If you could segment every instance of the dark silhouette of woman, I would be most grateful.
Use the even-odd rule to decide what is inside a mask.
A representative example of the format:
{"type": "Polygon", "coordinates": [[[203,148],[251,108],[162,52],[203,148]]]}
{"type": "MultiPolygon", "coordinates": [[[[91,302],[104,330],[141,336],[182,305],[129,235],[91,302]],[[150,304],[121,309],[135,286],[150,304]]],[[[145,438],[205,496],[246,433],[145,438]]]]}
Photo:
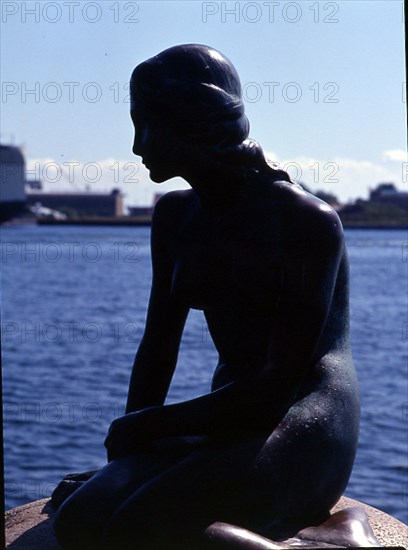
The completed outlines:
{"type": "Polygon", "coordinates": [[[137,66],[131,77],[131,114],[135,129],[134,154],[141,156],[153,182],[162,182],[177,175],[186,179],[192,189],[167,193],[155,206],[151,237],[153,277],[145,331],[134,362],[125,415],[112,423],[106,441],[109,463],[63,503],[55,521],[56,534],[66,549],[96,548],[159,550],[208,547],[203,532],[214,522],[227,522],[262,533],[325,518],[347,485],[355,456],[359,421],[359,399],[349,340],[348,265],[341,222],[333,209],[292,182],[287,174],[268,164],[258,143],[247,139],[250,126],[245,115],[238,75],[229,60],[214,49],[199,45],[175,46],[137,66]],[[179,404],[163,405],[175,368],[184,325],[190,308],[203,310],[219,357],[209,394],[179,404]]]}

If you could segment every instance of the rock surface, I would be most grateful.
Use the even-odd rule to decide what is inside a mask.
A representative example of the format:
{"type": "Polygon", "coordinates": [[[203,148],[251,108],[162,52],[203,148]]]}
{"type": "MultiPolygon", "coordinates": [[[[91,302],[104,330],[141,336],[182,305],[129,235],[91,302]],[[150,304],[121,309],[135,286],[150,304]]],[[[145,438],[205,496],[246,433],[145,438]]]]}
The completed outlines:
{"type": "Polygon", "coordinates": [[[6,511],[5,517],[6,541],[6,547],[15,550],[62,550],[54,535],[52,527],[52,519],[55,513],[47,498],[6,511]]]}
{"type": "MultiPolygon", "coordinates": [[[[6,547],[11,550],[63,550],[54,537],[52,526],[52,519],[55,512],[50,504],[49,499],[43,499],[13,509],[6,512],[5,520],[6,532],[6,547]]],[[[367,513],[372,528],[378,540],[385,546],[401,546],[408,549],[408,526],[381,511],[362,503],[343,496],[332,511],[336,512],[342,509],[355,506],[360,507],[367,513]]]]}
{"type": "Polygon", "coordinates": [[[343,496],[331,511],[333,513],[345,508],[355,506],[362,508],[366,513],[369,519],[369,522],[378,541],[385,546],[401,546],[408,550],[408,526],[389,515],[375,508],[361,502],[343,496]]]}

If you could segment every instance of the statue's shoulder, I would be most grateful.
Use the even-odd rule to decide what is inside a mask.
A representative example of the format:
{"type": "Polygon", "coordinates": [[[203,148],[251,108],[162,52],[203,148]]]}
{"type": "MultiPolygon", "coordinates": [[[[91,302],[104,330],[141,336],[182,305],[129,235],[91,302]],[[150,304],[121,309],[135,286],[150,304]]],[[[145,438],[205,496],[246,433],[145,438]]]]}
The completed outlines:
{"type": "Polygon", "coordinates": [[[336,211],[328,204],[304,189],[302,185],[276,181],[274,185],[281,204],[287,221],[291,222],[289,225],[297,235],[303,235],[307,238],[325,235],[341,241],[343,238],[343,228],[339,217],[336,211]]]}
{"type": "Polygon", "coordinates": [[[194,192],[190,189],[184,189],[186,190],[170,191],[162,195],[156,203],[154,207],[152,219],[152,230],[154,234],[163,236],[164,234],[171,235],[178,231],[189,214],[196,199],[194,192]]]}
{"type": "Polygon", "coordinates": [[[194,193],[191,188],[186,190],[176,190],[167,192],[160,197],[155,204],[154,210],[166,210],[172,208],[181,207],[189,203],[193,200],[194,193]]]}
{"type": "Polygon", "coordinates": [[[177,214],[179,214],[193,202],[194,198],[193,190],[189,189],[187,190],[181,190],[169,191],[160,197],[155,204],[153,214],[154,218],[177,214]]]}

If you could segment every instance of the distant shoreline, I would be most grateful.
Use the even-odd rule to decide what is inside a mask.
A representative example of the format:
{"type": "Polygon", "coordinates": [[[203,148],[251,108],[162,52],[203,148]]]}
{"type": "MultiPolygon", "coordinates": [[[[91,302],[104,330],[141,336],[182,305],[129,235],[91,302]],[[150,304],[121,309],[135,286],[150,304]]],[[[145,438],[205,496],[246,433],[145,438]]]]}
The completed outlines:
{"type": "MultiPolygon", "coordinates": [[[[125,216],[127,217],[113,218],[99,218],[93,217],[85,218],[74,218],[62,220],[48,219],[38,219],[37,222],[40,225],[69,225],[112,226],[151,226],[151,219],[148,217],[137,217],[125,216]]],[[[405,224],[390,224],[386,223],[372,224],[361,221],[357,221],[355,222],[348,222],[342,223],[344,229],[392,229],[401,230],[408,229],[408,222],[405,224]]]]}
{"type": "MultiPolygon", "coordinates": [[[[64,225],[87,226],[134,226],[149,227],[151,224],[151,216],[133,216],[111,217],[97,217],[93,216],[91,217],[69,218],[65,219],[39,218],[14,218],[1,223],[1,227],[25,225],[64,225]]],[[[342,221],[343,228],[348,230],[351,229],[367,229],[408,230],[408,220],[406,224],[379,223],[375,224],[366,222],[362,220],[356,220],[354,221],[342,221]]]]}
{"type": "Polygon", "coordinates": [[[39,218],[36,223],[40,225],[88,225],[93,226],[97,225],[118,226],[151,226],[151,218],[147,216],[140,217],[124,216],[122,217],[92,217],[70,218],[61,220],[44,218],[39,218]]]}

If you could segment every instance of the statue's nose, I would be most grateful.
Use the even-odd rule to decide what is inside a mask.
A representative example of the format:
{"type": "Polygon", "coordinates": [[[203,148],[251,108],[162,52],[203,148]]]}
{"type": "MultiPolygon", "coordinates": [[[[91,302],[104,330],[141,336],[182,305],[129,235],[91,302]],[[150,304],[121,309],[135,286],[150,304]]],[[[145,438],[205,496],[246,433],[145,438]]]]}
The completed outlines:
{"type": "Polygon", "coordinates": [[[148,138],[148,130],[146,126],[143,126],[145,127],[139,129],[135,132],[135,136],[132,150],[135,155],[143,156],[143,152],[145,149],[147,144],[148,138]]]}

